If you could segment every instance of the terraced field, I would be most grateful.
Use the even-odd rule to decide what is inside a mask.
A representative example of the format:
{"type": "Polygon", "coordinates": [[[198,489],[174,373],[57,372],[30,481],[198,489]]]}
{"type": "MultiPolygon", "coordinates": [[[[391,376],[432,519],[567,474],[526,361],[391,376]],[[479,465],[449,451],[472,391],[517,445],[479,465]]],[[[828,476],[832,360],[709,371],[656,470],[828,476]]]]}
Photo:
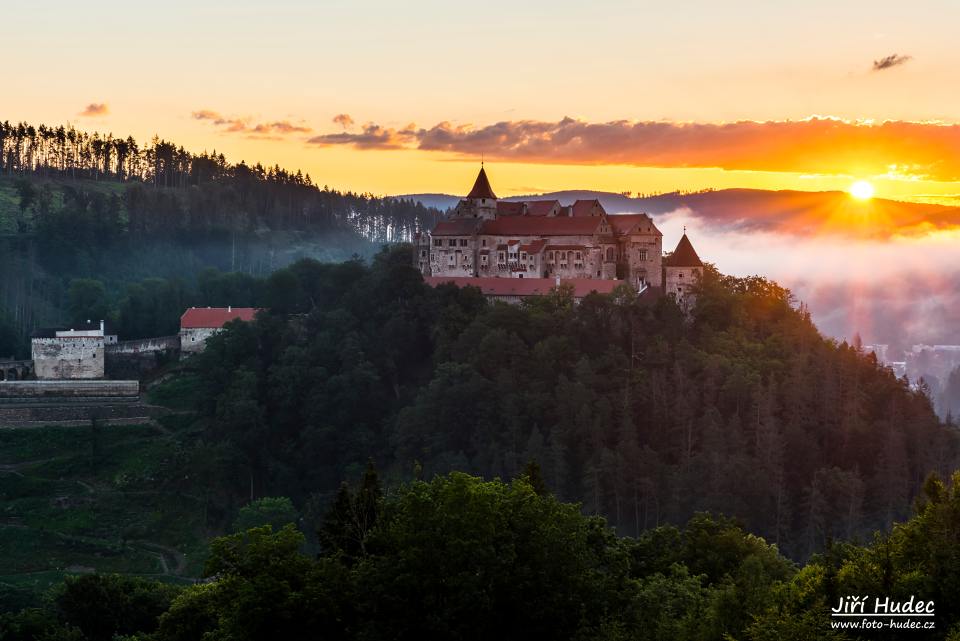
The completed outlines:
{"type": "Polygon", "coordinates": [[[161,426],[137,425],[88,427],[46,427],[22,429],[0,429],[0,550],[0,604],[29,602],[68,573],[114,572],[186,581],[199,574],[205,552],[201,505],[198,499],[162,490],[160,479],[178,450],[176,434],[161,426]]]}

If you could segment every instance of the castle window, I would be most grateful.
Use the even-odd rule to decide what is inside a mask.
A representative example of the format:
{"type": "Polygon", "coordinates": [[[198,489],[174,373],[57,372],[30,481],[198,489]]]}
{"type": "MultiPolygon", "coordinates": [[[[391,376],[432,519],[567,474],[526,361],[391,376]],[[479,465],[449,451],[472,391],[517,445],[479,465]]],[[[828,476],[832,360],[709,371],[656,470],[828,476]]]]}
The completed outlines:
{"type": "Polygon", "coordinates": [[[488,262],[488,256],[485,254],[481,256],[481,262],[485,264],[488,262]]]}
{"type": "Polygon", "coordinates": [[[549,252],[548,253],[548,261],[550,262],[554,262],[554,253],[555,252],[551,251],[549,252]]]}
{"type": "Polygon", "coordinates": [[[679,273],[678,277],[681,278],[683,278],[684,274],[683,276],[683,273],[679,273]]]}
{"type": "Polygon", "coordinates": [[[442,246],[442,239],[434,239],[433,242],[434,246],[442,246]]]}
{"type": "Polygon", "coordinates": [[[611,247],[607,249],[607,261],[610,262],[614,261],[614,249],[611,247]]]}
{"type": "Polygon", "coordinates": [[[638,259],[641,261],[646,261],[647,259],[647,251],[646,249],[642,249],[638,251],[638,259]]]}
{"type": "Polygon", "coordinates": [[[467,239],[460,239],[460,245],[461,247],[465,247],[469,244],[468,243],[467,239]]]}
{"type": "Polygon", "coordinates": [[[455,239],[452,239],[448,240],[448,246],[453,247],[457,246],[456,245],[456,241],[455,239]]]}
{"type": "Polygon", "coordinates": [[[576,260],[578,260],[578,261],[582,260],[582,255],[580,251],[576,252],[576,260]]]}
{"type": "Polygon", "coordinates": [[[421,253],[421,257],[426,257],[427,253],[426,250],[422,250],[421,253]]]}
{"type": "Polygon", "coordinates": [[[485,247],[487,246],[487,241],[486,239],[482,239],[482,246],[485,247]]]}
{"type": "Polygon", "coordinates": [[[498,254],[499,260],[501,262],[503,262],[505,259],[505,253],[502,251],[501,250],[498,254]]]}

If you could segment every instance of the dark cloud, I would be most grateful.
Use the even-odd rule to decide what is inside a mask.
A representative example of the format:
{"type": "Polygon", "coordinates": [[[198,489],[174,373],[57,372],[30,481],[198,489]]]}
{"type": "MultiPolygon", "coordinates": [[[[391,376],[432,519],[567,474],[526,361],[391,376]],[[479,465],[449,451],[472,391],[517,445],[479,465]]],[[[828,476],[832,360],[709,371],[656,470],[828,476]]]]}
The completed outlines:
{"type": "Polygon", "coordinates": [[[259,123],[253,123],[251,118],[229,118],[216,111],[204,109],[192,112],[192,117],[197,120],[208,121],[215,126],[220,127],[222,132],[231,133],[240,133],[247,134],[252,137],[276,139],[281,136],[297,133],[310,133],[313,128],[300,124],[294,124],[287,120],[259,123]]]}
{"type": "Polygon", "coordinates": [[[622,120],[594,123],[568,118],[553,122],[525,120],[505,121],[480,127],[442,122],[426,130],[410,125],[400,130],[369,123],[362,132],[319,135],[309,141],[319,145],[351,145],[366,149],[377,148],[394,149],[407,147],[477,157],[484,153],[489,158],[515,162],[572,164],[615,164],[652,167],[714,167],[731,170],[784,171],[806,173],[880,175],[894,172],[936,180],[960,180],[960,125],[923,122],[894,121],[860,123],[825,117],[816,117],[795,121],[743,121],[728,123],[684,123],[622,120]]]}
{"type": "Polygon", "coordinates": [[[912,59],[912,56],[906,55],[901,55],[896,53],[874,61],[872,67],[873,71],[880,71],[904,64],[912,59]]]}
{"type": "Polygon", "coordinates": [[[412,123],[401,129],[385,128],[373,123],[368,123],[363,126],[361,133],[350,133],[326,134],[313,137],[308,140],[309,143],[321,146],[349,145],[361,149],[397,149],[410,146],[417,141],[418,132],[412,123]]]}
{"type": "Polygon", "coordinates": [[[345,129],[349,128],[355,124],[354,119],[350,115],[345,113],[341,113],[336,115],[331,121],[341,126],[345,129]]]}
{"type": "Polygon", "coordinates": [[[104,116],[109,113],[109,109],[107,103],[89,103],[79,114],[81,117],[95,117],[104,116]]]}

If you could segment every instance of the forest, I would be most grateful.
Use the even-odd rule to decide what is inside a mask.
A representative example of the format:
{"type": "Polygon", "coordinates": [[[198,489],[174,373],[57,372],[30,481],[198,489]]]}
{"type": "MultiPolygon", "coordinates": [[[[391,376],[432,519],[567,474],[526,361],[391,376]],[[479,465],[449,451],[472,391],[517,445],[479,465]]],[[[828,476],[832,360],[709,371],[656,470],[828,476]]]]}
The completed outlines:
{"type": "Polygon", "coordinates": [[[304,256],[333,261],[371,255],[380,244],[409,239],[414,232],[432,226],[442,213],[411,201],[335,190],[315,184],[309,175],[261,165],[233,164],[216,152],[195,154],[159,137],[142,144],[133,139],[78,131],[72,127],[0,123],[0,356],[27,349],[24,340],[35,327],[70,321],[67,298],[73,279],[102,280],[115,309],[128,297],[127,288],[153,278],[169,279],[177,289],[195,286],[198,273],[209,268],[261,277],[304,256]]]}
{"type": "Polygon", "coordinates": [[[647,303],[625,288],[610,296],[590,295],[577,306],[563,290],[521,306],[488,303],[475,288],[428,287],[410,263],[408,245],[381,251],[370,264],[357,260],[327,265],[306,259],[269,276],[251,302],[266,309],[255,322],[232,324],[156,393],[194,411],[193,434],[168,482],[175,488],[179,478],[203,479],[205,511],[213,528],[224,528],[243,504],[263,496],[287,496],[316,524],[344,479],[357,477],[371,459],[391,482],[405,481],[416,468],[425,478],[458,470],[487,478],[515,478],[530,460],[540,465],[546,487],[560,500],[581,503],[586,514],[603,515],[619,534],[633,536],[666,524],[680,525],[702,511],[734,517],[798,562],[823,551],[831,540],[865,541],[906,518],[929,472],[949,479],[960,454],[956,428],[937,419],[925,389],[912,387],[857,347],[823,338],[788,291],[763,278],[729,278],[710,268],[704,277],[695,314],[689,320],[669,298],[647,303]]]}

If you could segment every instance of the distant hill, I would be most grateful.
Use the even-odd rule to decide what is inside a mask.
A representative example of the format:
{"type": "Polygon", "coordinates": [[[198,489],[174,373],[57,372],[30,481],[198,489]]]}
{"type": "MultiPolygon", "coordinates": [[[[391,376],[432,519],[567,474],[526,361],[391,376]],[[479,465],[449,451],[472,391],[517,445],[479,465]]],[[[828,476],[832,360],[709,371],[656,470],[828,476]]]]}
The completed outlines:
{"type": "MultiPolygon", "coordinates": [[[[844,191],[811,192],[787,190],[775,191],[752,189],[724,189],[683,194],[675,192],[646,197],[628,197],[618,193],[588,190],[569,190],[505,198],[505,200],[556,199],[566,206],[578,199],[598,199],[608,213],[645,213],[661,215],[685,208],[709,225],[747,230],[787,231],[795,233],[807,233],[832,229],[861,236],[886,236],[895,232],[908,233],[913,228],[937,228],[960,223],[960,209],[948,206],[888,200],[876,198],[866,202],[855,201],[844,191]],[[859,227],[843,218],[843,214],[854,210],[861,218],[859,227]]],[[[443,210],[455,205],[460,197],[442,194],[410,194],[401,196],[443,210]]]]}

